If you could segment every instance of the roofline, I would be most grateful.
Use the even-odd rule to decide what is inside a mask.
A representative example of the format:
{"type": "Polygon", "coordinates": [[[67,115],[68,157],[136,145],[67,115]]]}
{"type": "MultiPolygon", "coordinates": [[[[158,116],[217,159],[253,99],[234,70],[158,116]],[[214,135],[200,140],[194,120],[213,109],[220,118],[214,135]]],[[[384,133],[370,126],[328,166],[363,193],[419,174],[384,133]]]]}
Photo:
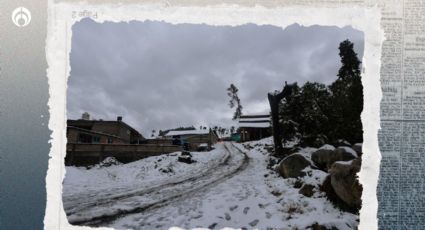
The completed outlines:
{"type": "Polygon", "coordinates": [[[102,122],[107,123],[115,123],[122,124],[133,131],[134,131],[138,134],[144,138],[142,134],[138,131],[123,121],[107,120],[87,120],[79,119],[75,120],[71,119],[68,119],[67,122],[69,121],[82,122],[90,123],[94,123],[98,122],[98,123],[102,122]]]}
{"type": "Polygon", "coordinates": [[[67,126],[67,128],[74,129],[88,133],[97,134],[101,135],[108,136],[120,139],[120,140],[124,140],[124,139],[118,136],[113,135],[105,133],[93,131],[77,127],[73,126],[67,126]]]}
{"type": "Polygon", "coordinates": [[[239,123],[269,123],[272,121],[268,120],[262,120],[248,121],[240,120],[239,123]]]}
{"type": "Polygon", "coordinates": [[[269,118],[271,117],[270,114],[266,114],[262,115],[241,115],[239,118],[239,119],[244,118],[269,118]]]}

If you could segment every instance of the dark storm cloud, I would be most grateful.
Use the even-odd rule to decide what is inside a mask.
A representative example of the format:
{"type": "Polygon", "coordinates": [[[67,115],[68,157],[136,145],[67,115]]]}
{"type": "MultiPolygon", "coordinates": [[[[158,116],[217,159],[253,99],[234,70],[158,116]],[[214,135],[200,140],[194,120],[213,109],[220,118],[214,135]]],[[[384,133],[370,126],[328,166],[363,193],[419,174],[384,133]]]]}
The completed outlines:
{"type": "Polygon", "coordinates": [[[343,28],[314,26],[308,27],[293,25],[283,29],[272,26],[259,26],[252,24],[235,27],[220,27],[186,24],[173,25],[161,22],[97,23],[90,20],[83,20],[73,26],[71,58],[71,75],[68,82],[68,117],[74,119],[79,118],[82,112],[87,111],[95,118],[109,120],[121,114],[127,123],[135,127],[145,135],[149,135],[152,129],[165,129],[180,126],[206,124],[204,125],[231,124],[232,111],[228,106],[228,97],[225,90],[232,82],[240,89],[239,93],[245,113],[254,113],[267,112],[267,92],[281,89],[284,82],[297,82],[301,85],[306,81],[315,81],[328,84],[335,80],[340,63],[338,52],[338,44],[347,38],[353,42],[360,59],[363,55],[363,33],[348,27],[343,28]]]}

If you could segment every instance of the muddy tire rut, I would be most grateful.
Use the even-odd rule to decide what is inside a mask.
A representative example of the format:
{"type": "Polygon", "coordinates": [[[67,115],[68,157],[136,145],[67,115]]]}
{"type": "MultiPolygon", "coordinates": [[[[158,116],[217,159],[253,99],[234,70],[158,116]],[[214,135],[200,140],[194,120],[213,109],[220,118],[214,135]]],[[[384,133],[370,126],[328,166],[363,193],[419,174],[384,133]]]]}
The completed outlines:
{"type": "Polygon", "coordinates": [[[195,194],[206,190],[234,176],[245,169],[249,163],[249,157],[232,143],[224,143],[224,148],[227,152],[226,156],[216,167],[212,167],[201,174],[178,181],[164,184],[145,189],[134,191],[130,191],[116,195],[103,197],[90,202],[71,204],[65,205],[65,210],[67,214],[69,222],[74,225],[80,225],[96,227],[100,226],[104,226],[118,219],[130,214],[141,213],[157,208],[165,206],[173,202],[180,200],[188,199],[195,194]],[[143,201],[144,197],[153,198],[148,201],[143,201]],[[104,211],[96,213],[99,210],[105,210],[109,211],[104,211]]]}

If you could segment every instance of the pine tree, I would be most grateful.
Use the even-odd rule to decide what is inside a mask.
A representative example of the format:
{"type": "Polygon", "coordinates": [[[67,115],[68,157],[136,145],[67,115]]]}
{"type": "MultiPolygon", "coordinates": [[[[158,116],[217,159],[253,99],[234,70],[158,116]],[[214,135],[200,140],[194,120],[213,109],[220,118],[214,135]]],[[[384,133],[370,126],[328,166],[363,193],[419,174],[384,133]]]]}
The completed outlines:
{"type": "Polygon", "coordinates": [[[335,127],[333,127],[332,138],[336,139],[340,138],[345,139],[352,143],[357,142],[363,142],[363,134],[360,116],[363,109],[363,87],[361,83],[361,76],[360,67],[361,63],[358,58],[353,48],[354,44],[348,40],[342,41],[339,46],[339,55],[341,58],[342,65],[338,72],[338,78],[330,87],[332,94],[332,103],[333,109],[332,116],[333,123],[335,127]]]}

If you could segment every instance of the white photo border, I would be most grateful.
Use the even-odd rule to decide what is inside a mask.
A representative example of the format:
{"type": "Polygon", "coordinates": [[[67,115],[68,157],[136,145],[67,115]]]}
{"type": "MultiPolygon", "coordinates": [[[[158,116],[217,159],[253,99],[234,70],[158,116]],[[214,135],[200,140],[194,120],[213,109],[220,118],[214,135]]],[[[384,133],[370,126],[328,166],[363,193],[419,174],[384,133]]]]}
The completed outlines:
{"type": "Polygon", "coordinates": [[[90,17],[95,21],[101,23],[106,21],[115,22],[143,21],[147,20],[167,22],[173,24],[187,23],[196,24],[205,24],[215,26],[236,26],[251,23],[259,25],[271,25],[283,28],[295,23],[305,26],[315,25],[344,27],[349,26],[364,32],[364,55],[362,61],[362,82],[364,91],[364,108],[361,116],[364,134],[362,165],[359,175],[360,182],[363,186],[362,203],[359,229],[377,229],[377,210],[378,206],[376,190],[378,182],[379,171],[381,156],[378,144],[378,130],[380,126],[380,104],[382,93],[380,84],[381,50],[384,39],[384,33],[381,27],[381,10],[377,7],[353,7],[349,8],[335,7],[330,8],[318,7],[284,7],[268,8],[258,5],[250,7],[222,4],[202,7],[198,6],[171,6],[165,3],[155,4],[105,4],[89,5],[82,3],[54,3],[50,0],[48,10],[48,32],[46,42],[46,53],[48,65],[47,73],[50,97],[48,102],[50,117],[48,128],[52,131],[50,142],[51,146],[49,164],[46,180],[47,202],[44,223],[45,229],[92,229],[88,227],[73,226],[69,224],[63,208],[62,197],[62,184],[65,174],[64,160],[66,152],[66,98],[67,82],[70,72],[70,53],[71,49],[72,25],[85,17],[90,17]]]}

